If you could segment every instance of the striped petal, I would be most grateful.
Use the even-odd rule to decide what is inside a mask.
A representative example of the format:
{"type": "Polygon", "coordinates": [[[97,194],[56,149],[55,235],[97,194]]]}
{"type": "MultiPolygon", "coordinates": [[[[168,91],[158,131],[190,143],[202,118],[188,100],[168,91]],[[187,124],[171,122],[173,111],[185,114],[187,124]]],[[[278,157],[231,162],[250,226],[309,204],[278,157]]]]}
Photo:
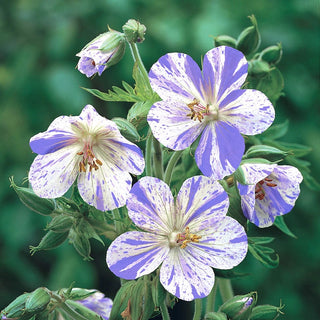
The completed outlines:
{"type": "Polygon", "coordinates": [[[255,201],[256,203],[255,194],[255,185],[243,185],[238,183],[239,195],[240,193],[241,199],[241,207],[244,215],[248,220],[256,225],[260,224],[256,214],[255,211],[255,201]]]}
{"type": "Polygon", "coordinates": [[[210,176],[214,179],[218,180],[234,172],[240,164],[244,151],[245,146],[243,138],[237,129],[222,121],[208,123],[203,132],[198,146],[195,153],[195,159],[198,166],[204,175],[210,176]]]}
{"type": "Polygon", "coordinates": [[[153,232],[159,234],[166,234],[172,231],[175,223],[174,219],[175,219],[174,199],[169,186],[159,179],[152,177],[143,177],[136,182],[130,191],[130,195],[127,202],[128,214],[136,225],[144,230],[153,232]]]}
{"type": "Polygon", "coordinates": [[[80,158],[75,154],[79,151],[77,146],[72,145],[60,149],[52,153],[44,155],[38,155],[32,163],[29,173],[29,181],[35,193],[39,196],[45,198],[56,198],[61,196],[68,190],[75,180],[79,171],[79,165],[80,158]]]}
{"type": "Polygon", "coordinates": [[[213,225],[227,214],[229,203],[228,195],[227,194],[219,183],[208,177],[202,176],[194,176],[194,177],[187,179],[183,184],[177,196],[176,203],[177,220],[176,227],[178,230],[182,230],[187,226],[192,227],[191,233],[193,229],[198,230],[213,225]]]}
{"type": "Polygon", "coordinates": [[[233,90],[224,100],[220,102],[220,109],[221,117],[231,125],[237,128],[242,134],[253,135],[258,134],[264,131],[273,123],[275,116],[275,111],[273,106],[266,96],[266,95],[259,91],[250,89],[246,90],[233,90]]]}
{"type": "Polygon", "coordinates": [[[254,185],[272,173],[272,172],[277,165],[278,164],[271,164],[255,163],[251,163],[247,162],[242,164],[241,163],[240,169],[242,172],[244,177],[247,184],[254,184],[254,185]]]}
{"type": "MultiPolygon", "coordinates": [[[[230,269],[239,264],[246,256],[248,246],[246,233],[242,225],[232,218],[227,216],[215,222],[215,224],[202,229],[203,230],[196,231],[196,235],[201,236],[198,243],[194,242],[189,243],[185,249],[196,259],[202,263],[206,264],[218,269],[230,269]]],[[[190,232],[193,230],[190,225],[190,232]]]]}
{"type": "Polygon", "coordinates": [[[202,75],[199,67],[190,56],[182,53],[170,53],[161,57],[151,68],[149,74],[149,78],[152,89],[165,101],[181,101],[187,103],[191,102],[195,98],[203,100],[202,89],[202,75]]]}
{"type": "Polygon", "coordinates": [[[108,249],[107,254],[107,265],[114,274],[121,278],[129,280],[134,279],[153,272],[162,262],[168,254],[169,250],[166,239],[160,236],[154,234],[135,231],[131,231],[123,234],[114,240],[108,249]]]}
{"type": "Polygon", "coordinates": [[[267,227],[272,225],[276,216],[282,215],[288,213],[293,207],[300,193],[300,184],[303,178],[299,170],[291,166],[277,166],[269,177],[276,186],[272,187],[265,186],[263,189],[265,193],[265,197],[261,200],[256,198],[255,213],[259,228],[260,227],[267,227]]]}
{"type": "Polygon", "coordinates": [[[185,250],[178,248],[170,249],[169,255],[164,260],[160,270],[160,281],[166,290],[180,299],[188,301],[205,297],[210,293],[214,283],[214,274],[212,268],[203,264],[195,259],[185,250]]]}
{"type": "Polygon", "coordinates": [[[207,52],[203,60],[203,78],[204,78],[207,103],[212,104],[219,103],[232,91],[240,88],[244,82],[247,76],[248,63],[247,62],[244,55],[239,51],[230,47],[220,46],[207,52]]]}
{"type": "Polygon", "coordinates": [[[78,179],[78,186],[79,192],[84,201],[102,211],[112,210],[116,208],[124,206],[129,195],[129,192],[131,187],[132,179],[129,173],[119,169],[105,161],[102,161],[103,164],[96,170],[86,170],[86,172],[80,172],[78,179]]]}
{"type": "Polygon", "coordinates": [[[165,146],[174,150],[182,150],[190,146],[198,137],[205,126],[205,124],[198,121],[199,120],[194,121],[187,115],[190,114],[190,110],[187,106],[187,103],[192,101],[191,99],[187,102],[165,100],[165,101],[156,102],[151,108],[147,116],[147,120],[155,138],[165,146]]]}

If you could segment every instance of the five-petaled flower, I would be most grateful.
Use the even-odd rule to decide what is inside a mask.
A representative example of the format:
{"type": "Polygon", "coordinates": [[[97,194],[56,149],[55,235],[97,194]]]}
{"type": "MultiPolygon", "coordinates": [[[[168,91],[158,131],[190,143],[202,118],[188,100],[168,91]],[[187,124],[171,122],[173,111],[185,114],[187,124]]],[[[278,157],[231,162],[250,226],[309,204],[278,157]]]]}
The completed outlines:
{"type": "Polygon", "coordinates": [[[113,303],[113,301],[109,298],[105,297],[105,295],[98,291],[83,300],[78,300],[77,303],[79,303],[100,315],[104,320],[108,320],[110,315],[113,303]]]}
{"type": "Polygon", "coordinates": [[[93,40],[82,49],[76,56],[80,57],[77,67],[80,72],[84,74],[88,77],[90,77],[97,73],[101,75],[104,70],[109,67],[117,63],[123,57],[125,50],[125,39],[124,34],[113,30],[109,30],[109,31],[105,33],[100,35],[93,40]]]}
{"type": "Polygon", "coordinates": [[[147,119],[154,136],[165,146],[174,150],[182,150],[189,146],[201,135],[199,143],[195,153],[195,159],[198,166],[204,175],[211,176],[215,179],[220,179],[234,172],[239,165],[244,152],[244,140],[241,134],[248,135],[254,135],[262,132],[270,126],[274,119],[274,109],[270,101],[262,92],[251,89],[244,90],[240,89],[246,79],[248,66],[247,62],[243,54],[239,51],[230,47],[220,46],[207,52],[203,60],[203,72],[190,56],[180,53],[169,53],[160,58],[152,67],[149,73],[149,77],[152,88],[161,97],[162,101],[157,102],[151,107],[147,119]]]}
{"type": "Polygon", "coordinates": [[[55,198],[63,195],[78,177],[78,186],[79,192],[84,201],[102,211],[110,210],[125,205],[131,187],[132,179],[129,173],[140,174],[144,171],[144,159],[140,149],[122,136],[115,123],[99,115],[91,105],[86,105],[79,116],[60,116],[51,123],[47,131],[38,134],[30,139],[30,146],[33,152],[38,154],[31,166],[29,173],[29,180],[34,191],[39,196],[45,198],[55,198]]]}
{"type": "Polygon", "coordinates": [[[247,185],[238,183],[239,192],[241,197],[241,206],[244,214],[247,219],[259,227],[267,227],[273,224],[276,216],[283,215],[291,211],[300,192],[300,184],[303,178],[301,174],[297,168],[285,165],[250,163],[243,163],[240,167],[247,185]]]}
{"type": "Polygon", "coordinates": [[[214,283],[214,273],[212,267],[220,269],[230,269],[239,264],[244,258],[247,252],[247,237],[243,227],[233,218],[226,216],[229,204],[228,196],[219,183],[205,176],[196,176],[186,180],[183,184],[175,201],[168,185],[154,177],[143,177],[133,186],[127,201],[128,214],[135,224],[146,232],[136,231],[130,231],[123,234],[114,240],[107,252],[107,263],[112,272],[123,279],[134,279],[152,272],[160,266],[160,280],[165,289],[180,299],[189,301],[207,296],[210,292],[214,283]]]}

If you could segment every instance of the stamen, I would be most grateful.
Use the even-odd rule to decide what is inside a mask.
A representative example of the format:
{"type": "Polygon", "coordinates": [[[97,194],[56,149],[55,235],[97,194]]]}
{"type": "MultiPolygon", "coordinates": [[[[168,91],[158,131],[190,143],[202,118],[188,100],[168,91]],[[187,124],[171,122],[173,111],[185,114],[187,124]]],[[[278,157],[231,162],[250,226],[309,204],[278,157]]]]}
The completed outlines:
{"type": "Polygon", "coordinates": [[[255,187],[255,199],[263,200],[265,196],[265,191],[262,185],[265,185],[269,187],[276,187],[277,185],[276,183],[272,183],[273,179],[267,177],[257,183],[255,187]]]}
{"type": "Polygon", "coordinates": [[[103,165],[102,161],[96,158],[91,148],[87,146],[82,150],[84,151],[77,152],[77,155],[83,156],[83,158],[82,160],[79,164],[79,172],[86,172],[86,168],[88,164],[90,173],[92,170],[93,169],[97,170],[100,168],[98,167],[103,165]]]}
{"type": "Polygon", "coordinates": [[[195,120],[193,121],[199,120],[201,123],[204,118],[204,114],[208,114],[209,112],[209,106],[207,103],[206,107],[205,107],[199,103],[201,102],[198,99],[194,98],[192,103],[187,104],[191,112],[186,115],[192,119],[190,120],[195,120]]]}
{"type": "Polygon", "coordinates": [[[188,243],[193,242],[194,242],[198,243],[202,236],[199,236],[195,234],[190,233],[189,227],[186,227],[184,232],[179,234],[178,234],[176,243],[179,244],[181,249],[182,249],[186,248],[188,243]]]}

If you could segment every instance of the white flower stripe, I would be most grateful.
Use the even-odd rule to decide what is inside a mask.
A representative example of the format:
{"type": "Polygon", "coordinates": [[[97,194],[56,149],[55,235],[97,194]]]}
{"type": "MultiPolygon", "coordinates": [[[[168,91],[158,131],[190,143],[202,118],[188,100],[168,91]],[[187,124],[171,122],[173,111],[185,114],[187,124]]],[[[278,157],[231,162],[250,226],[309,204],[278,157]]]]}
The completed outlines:
{"type": "Polygon", "coordinates": [[[248,162],[241,164],[241,169],[243,173],[245,180],[246,184],[256,184],[260,181],[265,178],[272,173],[272,172],[277,165],[278,164],[271,164],[255,163],[251,163],[248,162]]]}

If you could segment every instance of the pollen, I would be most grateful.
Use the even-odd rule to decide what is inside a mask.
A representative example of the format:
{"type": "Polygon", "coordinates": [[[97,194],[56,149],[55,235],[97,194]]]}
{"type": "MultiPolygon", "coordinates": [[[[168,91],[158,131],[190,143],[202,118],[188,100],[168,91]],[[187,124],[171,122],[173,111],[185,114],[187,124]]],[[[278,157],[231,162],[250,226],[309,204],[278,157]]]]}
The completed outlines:
{"type": "Polygon", "coordinates": [[[184,232],[178,234],[177,239],[176,241],[179,246],[180,244],[180,248],[183,249],[187,247],[188,243],[189,243],[193,242],[198,243],[200,238],[202,237],[195,234],[190,233],[189,227],[186,227],[184,232]]]}
{"type": "Polygon", "coordinates": [[[79,164],[79,172],[86,172],[87,170],[87,166],[89,166],[89,172],[91,172],[94,168],[94,170],[98,170],[100,165],[101,166],[103,165],[102,161],[96,158],[92,150],[93,149],[87,146],[82,150],[84,151],[77,152],[77,156],[78,155],[83,157],[81,162],[79,164]]]}
{"type": "Polygon", "coordinates": [[[255,187],[255,199],[263,200],[265,196],[265,191],[263,186],[272,187],[276,187],[277,185],[275,182],[274,184],[272,179],[267,177],[257,183],[255,187]]]}
{"type": "Polygon", "coordinates": [[[191,112],[187,114],[187,117],[190,117],[193,121],[199,120],[201,123],[204,118],[204,114],[205,115],[209,113],[209,107],[208,103],[205,107],[199,102],[201,101],[195,98],[194,98],[192,102],[187,104],[187,105],[191,112]]]}

